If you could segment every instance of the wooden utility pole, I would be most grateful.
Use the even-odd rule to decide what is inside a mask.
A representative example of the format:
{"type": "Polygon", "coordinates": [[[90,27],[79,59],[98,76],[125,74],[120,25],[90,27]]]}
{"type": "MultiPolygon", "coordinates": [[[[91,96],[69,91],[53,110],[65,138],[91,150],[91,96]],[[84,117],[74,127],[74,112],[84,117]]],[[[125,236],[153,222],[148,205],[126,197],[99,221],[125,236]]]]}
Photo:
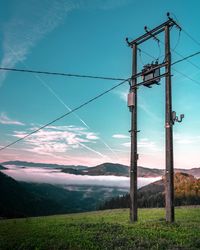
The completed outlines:
{"type": "Polygon", "coordinates": [[[165,182],[165,193],[166,215],[166,221],[169,222],[174,222],[174,175],[173,148],[173,131],[172,110],[172,103],[171,82],[171,61],[170,40],[170,34],[169,25],[165,25],[165,52],[166,64],[165,69],[167,74],[165,79],[166,79],[165,87],[166,109],[165,116],[166,114],[165,121],[165,128],[166,146],[165,159],[166,163],[165,182]]]}
{"type": "MultiPolygon", "coordinates": [[[[131,82],[131,89],[133,105],[130,107],[131,113],[131,132],[130,130],[131,136],[131,150],[130,171],[130,221],[131,223],[135,221],[137,221],[137,173],[137,160],[138,156],[137,151],[137,88],[135,87],[137,83],[137,78],[132,77],[131,82]]],[[[132,76],[135,76],[137,73],[137,44],[133,44],[132,51],[132,76]]]]}
{"type": "Polygon", "coordinates": [[[171,82],[171,63],[170,40],[170,27],[175,26],[181,30],[180,26],[172,19],[168,13],[168,20],[151,30],[149,30],[145,25],[145,33],[141,36],[130,42],[126,38],[127,44],[131,47],[133,52],[132,71],[131,86],[129,95],[128,100],[128,105],[131,112],[131,149],[130,172],[130,222],[137,221],[137,161],[138,159],[137,148],[137,90],[138,86],[142,85],[146,87],[151,87],[155,84],[158,84],[161,78],[164,77],[166,78],[166,106],[165,104],[166,111],[165,118],[166,116],[165,126],[166,136],[165,134],[166,142],[166,154],[165,189],[166,217],[166,222],[174,222],[174,180],[173,157],[173,125],[175,121],[181,122],[184,115],[181,115],[181,119],[179,120],[174,111],[172,113],[172,105],[171,82]],[[145,65],[141,72],[137,73],[137,47],[141,44],[152,38],[159,43],[160,41],[157,37],[158,33],[159,34],[163,32],[165,33],[165,62],[159,64],[157,60],[155,63],[145,65]],[[137,78],[143,76],[143,82],[137,82],[137,78]],[[160,69],[165,67],[165,73],[160,74],[160,69]]]}

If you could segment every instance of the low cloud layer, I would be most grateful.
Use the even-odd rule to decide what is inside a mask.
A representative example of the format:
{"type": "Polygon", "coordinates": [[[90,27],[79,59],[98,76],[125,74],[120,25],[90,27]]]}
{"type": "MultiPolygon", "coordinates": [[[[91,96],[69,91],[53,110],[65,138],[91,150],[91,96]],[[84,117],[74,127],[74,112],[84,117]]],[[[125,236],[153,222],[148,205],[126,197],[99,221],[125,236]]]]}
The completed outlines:
{"type": "MultiPolygon", "coordinates": [[[[63,173],[59,169],[36,168],[25,168],[13,166],[7,166],[8,170],[2,170],[2,172],[19,181],[54,184],[67,185],[88,185],[97,186],[116,187],[129,188],[130,182],[130,178],[126,177],[114,176],[87,176],[75,175],[63,173]]],[[[156,178],[138,178],[138,187],[141,187],[160,179],[160,177],[156,178]]]]}

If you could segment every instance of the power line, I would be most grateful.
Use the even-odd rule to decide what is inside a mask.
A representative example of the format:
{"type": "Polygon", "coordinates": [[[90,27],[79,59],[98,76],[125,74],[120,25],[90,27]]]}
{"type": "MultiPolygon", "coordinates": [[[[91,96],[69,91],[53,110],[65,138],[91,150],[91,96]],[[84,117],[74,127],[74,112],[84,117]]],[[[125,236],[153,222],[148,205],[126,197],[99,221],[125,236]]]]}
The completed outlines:
{"type": "Polygon", "coordinates": [[[172,51],[183,59],[185,60],[196,68],[200,70],[200,67],[194,63],[190,61],[185,57],[181,54],[175,50],[172,49],[172,51]]]}
{"type": "MultiPolygon", "coordinates": [[[[114,89],[120,86],[125,83],[125,82],[130,80],[130,78],[126,78],[128,79],[123,79],[123,81],[104,92],[89,100],[75,108],[64,114],[55,119],[48,123],[35,130],[23,137],[1,148],[0,147],[0,151],[1,151],[19,142],[36,133],[48,126],[52,124],[78,110],[92,102],[97,99],[108,93],[114,89]]],[[[174,65],[190,58],[199,54],[200,54],[200,51],[178,60],[171,64],[174,65]]],[[[44,73],[51,74],[59,74],[61,73],[43,72],[40,71],[36,72],[36,71],[33,72],[29,70],[24,70],[10,69],[6,69],[9,70],[26,72],[32,73],[36,73],[40,72],[46,74],[44,73]]],[[[181,74],[185,77],[194,82],[198,84],[200,84],[200,82],[197,81],[191,78],[183,73],[179,71],[174,69],[177,72],[181,74]]],[[[144,51],[140,49],[143,53],[151,57],[152,58],[156,59],[155,57],[144,51]]],[[[64,75],[81,77],[81,75],[74,75],[62,73],[60,74],[64,75]]],[[[88,77],[92,78],[92,76],[82,76],[84,77],[88,77]]],[[[5,70],[4,69],[4,68],[0,68],[1,69],[5,70]]],[[[100,77],[96,77],[94,78],[98,78],[100,77]]],[[[101,76],[100,79],[102,79],[101,76]]],[[[110,80],[112,79],[110,78],[109,78],[110,80]]]]}
{"type": "Polygon", "coordinates": [[[197,55],[200,54],[200,51],[197,52],[192,54],[188,56],[176,61],[171,64],[172,65],[174,65],[188,59],[197,55]]]}
{"type": "Polygon", "coordinates": [[[57,72],[41,71],[32,70],[24,69],[10,68],[4,67],[0,67],[0,70],[9,71],[19,72],[28,73],[39,74],[52,75],[61,76],[72,77],[85,78],[96,79],[107,80],[111,80],[118,81],[116,80],[122,81],[126,79],[122,78],[117,78],[111,77],[97,76],[87,75],[75,74],[67,73],[57,72]]]}
{"type": "MultiPolygon", "coordinates": [[[[71,111],[71,109],[56,93],[46,82],[45,80],[40,77],[42,76],[38,74],[34,74],[35,78],[39,80],[42,85],[60,102],[68,111],[71,111]]],[[[73,115],[88,129],[90,129],[90,128],[86,122],[77,114],[74,111],[73,115]]],[[[114,157],[118,156],[116,154],[108,144],[100,137],[99,138],[99,139],[106,147],[107,148],[116,156],[114,157]]],[[[11,47],[8,47],[12,54],[19,60],[18,54],[15,53],[11,47]]],[[[95,152],[95,150],[94,150],[88,146],[83,146],[83,144],[82,143],[82,147],[84,147],[90,151],[95,152]]],[[[22,63],[25,67],[26,70],[28,67],[23,61],[22,63]]]]}
{"type": "MultiPolygon", "coordinates": [[[[181,57],[183,60],[185,57],[174,49],[172,48],[171,50],[177,55],[181,57]]],[[[200,70],[200,67],[196,64],[192,62],[187,59],[184,59],[188,61],[188,63],[189,63],[196,68],[200,70]]],[[[163,44],[165,46],[164,42],[160,41],[162,45],[163,44]]]]}
{"type": "Polygon", "coordinates": [[[198,41],[194,38],[184,29],[182,31],[194,42],[198,45],[200,46],[200,42],[198,41]]]}
{"type": "Polygon", "coordinates": [[[106,94],[110,92],[116,88],[120,86],[126,82],[130,80],[130,78],[126,79],[116,85],[115,85],[112,87],[91,99],[78,106],[70,111],[60,116],[44,125],[28,134],[21,138],[1,148],[0,147],[0,151],[1,151],[19,142],[36,133],[48,126],[58,121],[74,112],[82,108],[92,102],[106,94]]]}
{"type": "Polygon", "coordinates": [[[188,79],[196,84],[200,85],[200,82],[183,73],[179,71],[178,70],[173,68],[173,70],[180,74],[184,77],[188,79]]]}
{"type": "MultiPolygon", "coordinates": [[[[191,34],[184,29],[182,28],[183,33],[184,33],[195,43],[200,46],[200,42],[195,39],[191,34]]],[[[179,20],[178,19],[174,13],[171,13],[174,17],[176,20],[176,22],[180,24],[179,20]]],[[[182,26],[181,24],[180,26],[182,26]]]]}
{"type": "MultiPolygon", "coordinates": [[[[12,68],[0,67],[0,70],[11,71],[27,73],[42,74],[49,75],[53,75],[70,77],[87,78],[93,79],[110,80],[115,80],[123,81],[127,79],[121,78],[108,77],[100,76],[85,75],[77,74],[63,73],[57,72],[39,71],[34,70],[22,69],[12,68]]],[[[173,50],[176,54],[182,57],[183,58],[171,64],[174,65],[185,60],[187,60],[192,57],[197,55],[200,54],[200,51],[190,55],[186,57],[185,57],[179,53],[173,50]]],[[[145,54],[151,57],[156,59],[155,57],[144,51],[139,48],[138,50],[141,52],[141,51],[145,54]]],[[[200,69],[200,67],[192,63],[193,62],[187,61],[189,62],[193,65],[199,69],[200,69]]]]}
{"type": "MultiPolygon", "coordinates": [[[[192,54],[186,57],[183,57],[183,58],[172,63],[171,65],[174,65],[186,60],[187,61],[189,62],[188,59],[195,56],[200,54],[200,51],[197,52],[192,54]]],[[[183,73],[178,70],[173,68],[174,72],[175,71],[183,76],[196,84],[200,85],[200,82],[183,73]]]]}

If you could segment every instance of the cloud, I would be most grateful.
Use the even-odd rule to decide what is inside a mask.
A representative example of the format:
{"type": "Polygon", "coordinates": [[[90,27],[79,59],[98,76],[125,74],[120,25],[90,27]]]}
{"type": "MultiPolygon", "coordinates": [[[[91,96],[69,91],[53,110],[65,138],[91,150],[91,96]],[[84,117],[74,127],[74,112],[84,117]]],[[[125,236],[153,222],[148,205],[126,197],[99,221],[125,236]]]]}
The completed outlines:
{"type": "Polygon", "coordinates": [[[196,135],[196,136],[189,135],[185,135],[184,133],[184,135],[176,133],[174,135],[174,140],[176,144],[186,145],[190,144],[195,146],[198,145],[199,145],[200,141],[200,136],[196,135]]]}
{"type": "Polygon", "coordinates": [[[93,133],[89,132],[91,133],[87,133],[86,136],[86,138],[90,140],[97,140],[100,138],[98,136],[93,133]]]}
{"type": "MultiPolygon", "coordinates": [[[[116,8],[128,3],[131,0],[106,0],[102,1],[80,0],[78,1],[74,0],[61,0],[51,1],[45,0],[41,1],[33,0],[27,1],[20,1],[20,3],[15,4],[15,7],[13,13],[10,13],[11,18],[6,20],[8,21],[3,24],[2,36],[3,38],[3,56],[0,65],[2,67],[13,67],[19,62],[23,62],[26,58],[32,48],[42,39],[49,33],[53,31],[58,26],[63,23],[68,13],[74,10],[79,9],[86,9],[90,8],[103,9],[107,10],[108,9],[116,8]]],[[[6,77],[7,71],[1,72],[0,79],[0,84],[2,84],[6,77]]]]}
{"type": "Polygon", "coordinates": [[[129,136],[122,134],[115,134],[111,136],[114,138],[121,139],[125,139],[129,138],[129,136]]]}
{"type": "Polygon", "coordinates": [[[130,147],[131,145],[131,143],[129,142],[124,143],[120,144],[123,145],[125,147],[130,147]]]}
{"type": "MultiPolygon", "coordinates": [[[[101,153],[93,148],[92,148],[90,144],[94,144],[99,138],[96,133],[86,131],[86,128],[71,126],[49,126],[26,138],[24,140],[26,146],[26,150],[32,152],[39,154],[47,155],[51,155],[57,153],[64,153],[68,151],[77,149],[84,148],[104,158],[107,157],[101,153]]],[[[35,125],[34,128],[31,128],[30,131],[14,131],[13,137],[22,138],[26,136],[29,132],[39,128],[35,125]]]]}
{"type": "Polygon", "coordinates": [[[127,97],[129,92],[128,91],[127,89],[126,91],[122,90],[124,91],[120,90],[122,91],[116,90],[113,92],[117,95],[118,95],[119,98],[123,101],[127,103],[127,97]]]}
{"type": "Polygon", "coordinates": [[[151,141],[145,138],[147,140],[139,140],[138,144],[138,148],[147,148],[153,150],[157,149],[156,148],[156,143],[153,141],[151,141]]]}
{"type": "Polygon", "coordinates": [[[0,115],[0,124],[11,125],[25,125],[25,124],[19,121],[15,120],[12,119],[8,117],[6,113],[2,112],[0,115]]]}
{"type": "MultiPolygon", "coordinates": [[[[155,141],[151,141],[147,138],[140,138],[142,139],[138,140],[138,145],[137,143],[138,148],[144,149],[148,149],[154,151],[159,151],[158,147],[157,146],[155,141]]],[[[120,144],[122,145],[122,146],[130,148],[131,144],[131,142],[127,142],[125,143],[120,144]]]]}
{"type": "MultiPolygon", "coordinates": [[[[53,30],[61,23],[62,23],[68,12],[79,6],[71,1],[57,0],[59,1],[46,1],[48,0],[40,1],[31,0],[29,1],[22,1],[17,5],[11,18],[4,24],[3,33],[3,57],[1,63],[0,62],[1,67],[12,67],[18,63],[25,60],[32,47],[47,34],[53,30]]],[[[0,75],[0,83],[2,83],[6,76],[6,72],[0,75]]]]}

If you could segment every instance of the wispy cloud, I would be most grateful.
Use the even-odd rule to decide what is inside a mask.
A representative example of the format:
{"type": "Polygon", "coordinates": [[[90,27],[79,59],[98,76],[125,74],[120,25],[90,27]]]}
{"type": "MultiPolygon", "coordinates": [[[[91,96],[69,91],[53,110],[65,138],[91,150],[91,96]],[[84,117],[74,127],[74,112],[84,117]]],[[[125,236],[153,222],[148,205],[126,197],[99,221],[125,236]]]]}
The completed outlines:
{"type": "Polygon", "coordinates": [[[120,144],[125,147],[128,147],[128,149],[131,145],[131,143],[129,142],[124,143],[120,144]]]}
{"type": "MultiPolygon", "coordinates": [[[[155,141],[152,141],[147,138],[141,138],[138,142],[138,148],[145,149],[147,149],[151,151],[159,151],[159,147],[158,149],[157,145],[155,141]]],[[[122,146],[127,147],[129,148],[131,145],[131,143],[130,142],[126,142],[121,144],[122,146]]]]}
{"type": "MultiPolygon", "coordinates": [[[[48,0],[40,1],[31,0],[29,1],[23,1],[16,7],[12,16],[4,25],[3,34],[3,57],[0,63],[1,67],[12,67],[18,63],[25,60],[32,47],[47,34],[53,30],[61,23],[62,23],[68,12],[79,6],[71,1],[57,0],[59,1],[46,1],[48,0]]],[[[2,83],[6,76],[5,71],[0,77],[0,83],[2,83]]]]}
{"type": "Polygon", "coordinates": [[[174,140],[176,144],[186,145],[190,144],[191,145],[195,145],[193,146],[199,145],[200,141],[200,135],[195,135],[195,136],[184,134],[175,133],[174,136],[174,140]]]}
{"type": "MultiPolygon", "coordinates": [[[[55,153],[64,153],[71,150],[79,149],[83,148],[104,158],[107,157],[101,153],[90,145],[94,145],[99,138],[98,135],[92,132],[88,132],[85,128],[72,126],[50,126],[44,129],[43,129],[29,137],[25,138],[26,150],[39,154],[47,155],[51,155],[55,153]]],[[[28,133],[27,131],[14,131],[13,137],[21,138],[25,137],[28,133]]],[[[34,127],[30,131],[34,130],[38,127],[34,127]]]]}
{"type": "Polygon", "coordinates": [[[127,103],[127,100],[128,90],[124,91],[115,90],[114,92],[117,96],[118,95],[119,98],[123,101],[127,103]]]}
{"type": "Polygon", "coordinates": [[[0,124],[11,125],[25,125],[25,124],[19,121],[9,118],[6,113],[2,112],[0,115],[0,124]]]}
{"type": "Polygon", "coordinates": [[[124,134],[115,134],[111,136],[114,138],[121,139],[125,139],[129,138],[129,136],[124,134]]]}
{"type": "MultiPolygon", "coordinates": [[[[119,7],[131,1],[129,0],[106,0],[102,1],[100,0],[96,1],[88,0],[62,0],[52,1],[44,0],[42,1],[31,0],[27,1],[21,1],[14,9],[10,19],[7,19],[7,22],[3,24],[2,36],[3,38],[3,56],[0,65],[2,67],[13,67],[19,62],[23,62],[26,58],[32,48],[43,38],[49,33],[53,31],[57,27],[64,22],[65,19],[69,12],[78,9],[84,9],[93,8],[105,10],[119,7]]],[[[5,80],[7,72],[2,72],[0,76],[0,85],[5,80]]]]}
{"type": "MultiPolygon", "coordinates": [[[[36,2],[32,0],[29,3],[23,2],[19,9],[16,9],[13,17],[5,24],[3,45],[4,51],[3,60],[2,58],[1,65],[3,67],[12,67],[19,62],[22,62],[26,69],[27,66],[24,62],[32,47],[34,47],[37,43],[40,40],[62,23],[69,12],[75,9],[96,8],[100,9],[115,8],[127,3],[127,0],[121,0],[117,1],[107,0],[103,2],[99,1],[94,2],[89,0],[85,1],[80,0],[78,1],[68,1],[60,0],[49,3],[50,2],[46,0],[41,2],[34,3],[36,2]],[[29,6],[34,6],[29,14],[29,6]],[[21,11],[24,10],[25,12],[21,11]]],[[[38,75],[34,75],[41,83],[45,87],[49,90],[60,103],[69,111],[71,111],[71,109],[44,80],[38,75]]],[[[90,129],[88,125],[80,116],[75,113],[72,114],[87,128],[90,129]]],[[[102,143],[116,156],[116,153],[112,149],[103,139],[99,138],[102,143]]],[[[6,72],[0,75],[0,86],[6,76],[6,72]]],[[[90,136],[90,140],[92,135],[87,135],[90,136]]],[[[93,136],[94,139],[97,138],[93,136]]]]}

